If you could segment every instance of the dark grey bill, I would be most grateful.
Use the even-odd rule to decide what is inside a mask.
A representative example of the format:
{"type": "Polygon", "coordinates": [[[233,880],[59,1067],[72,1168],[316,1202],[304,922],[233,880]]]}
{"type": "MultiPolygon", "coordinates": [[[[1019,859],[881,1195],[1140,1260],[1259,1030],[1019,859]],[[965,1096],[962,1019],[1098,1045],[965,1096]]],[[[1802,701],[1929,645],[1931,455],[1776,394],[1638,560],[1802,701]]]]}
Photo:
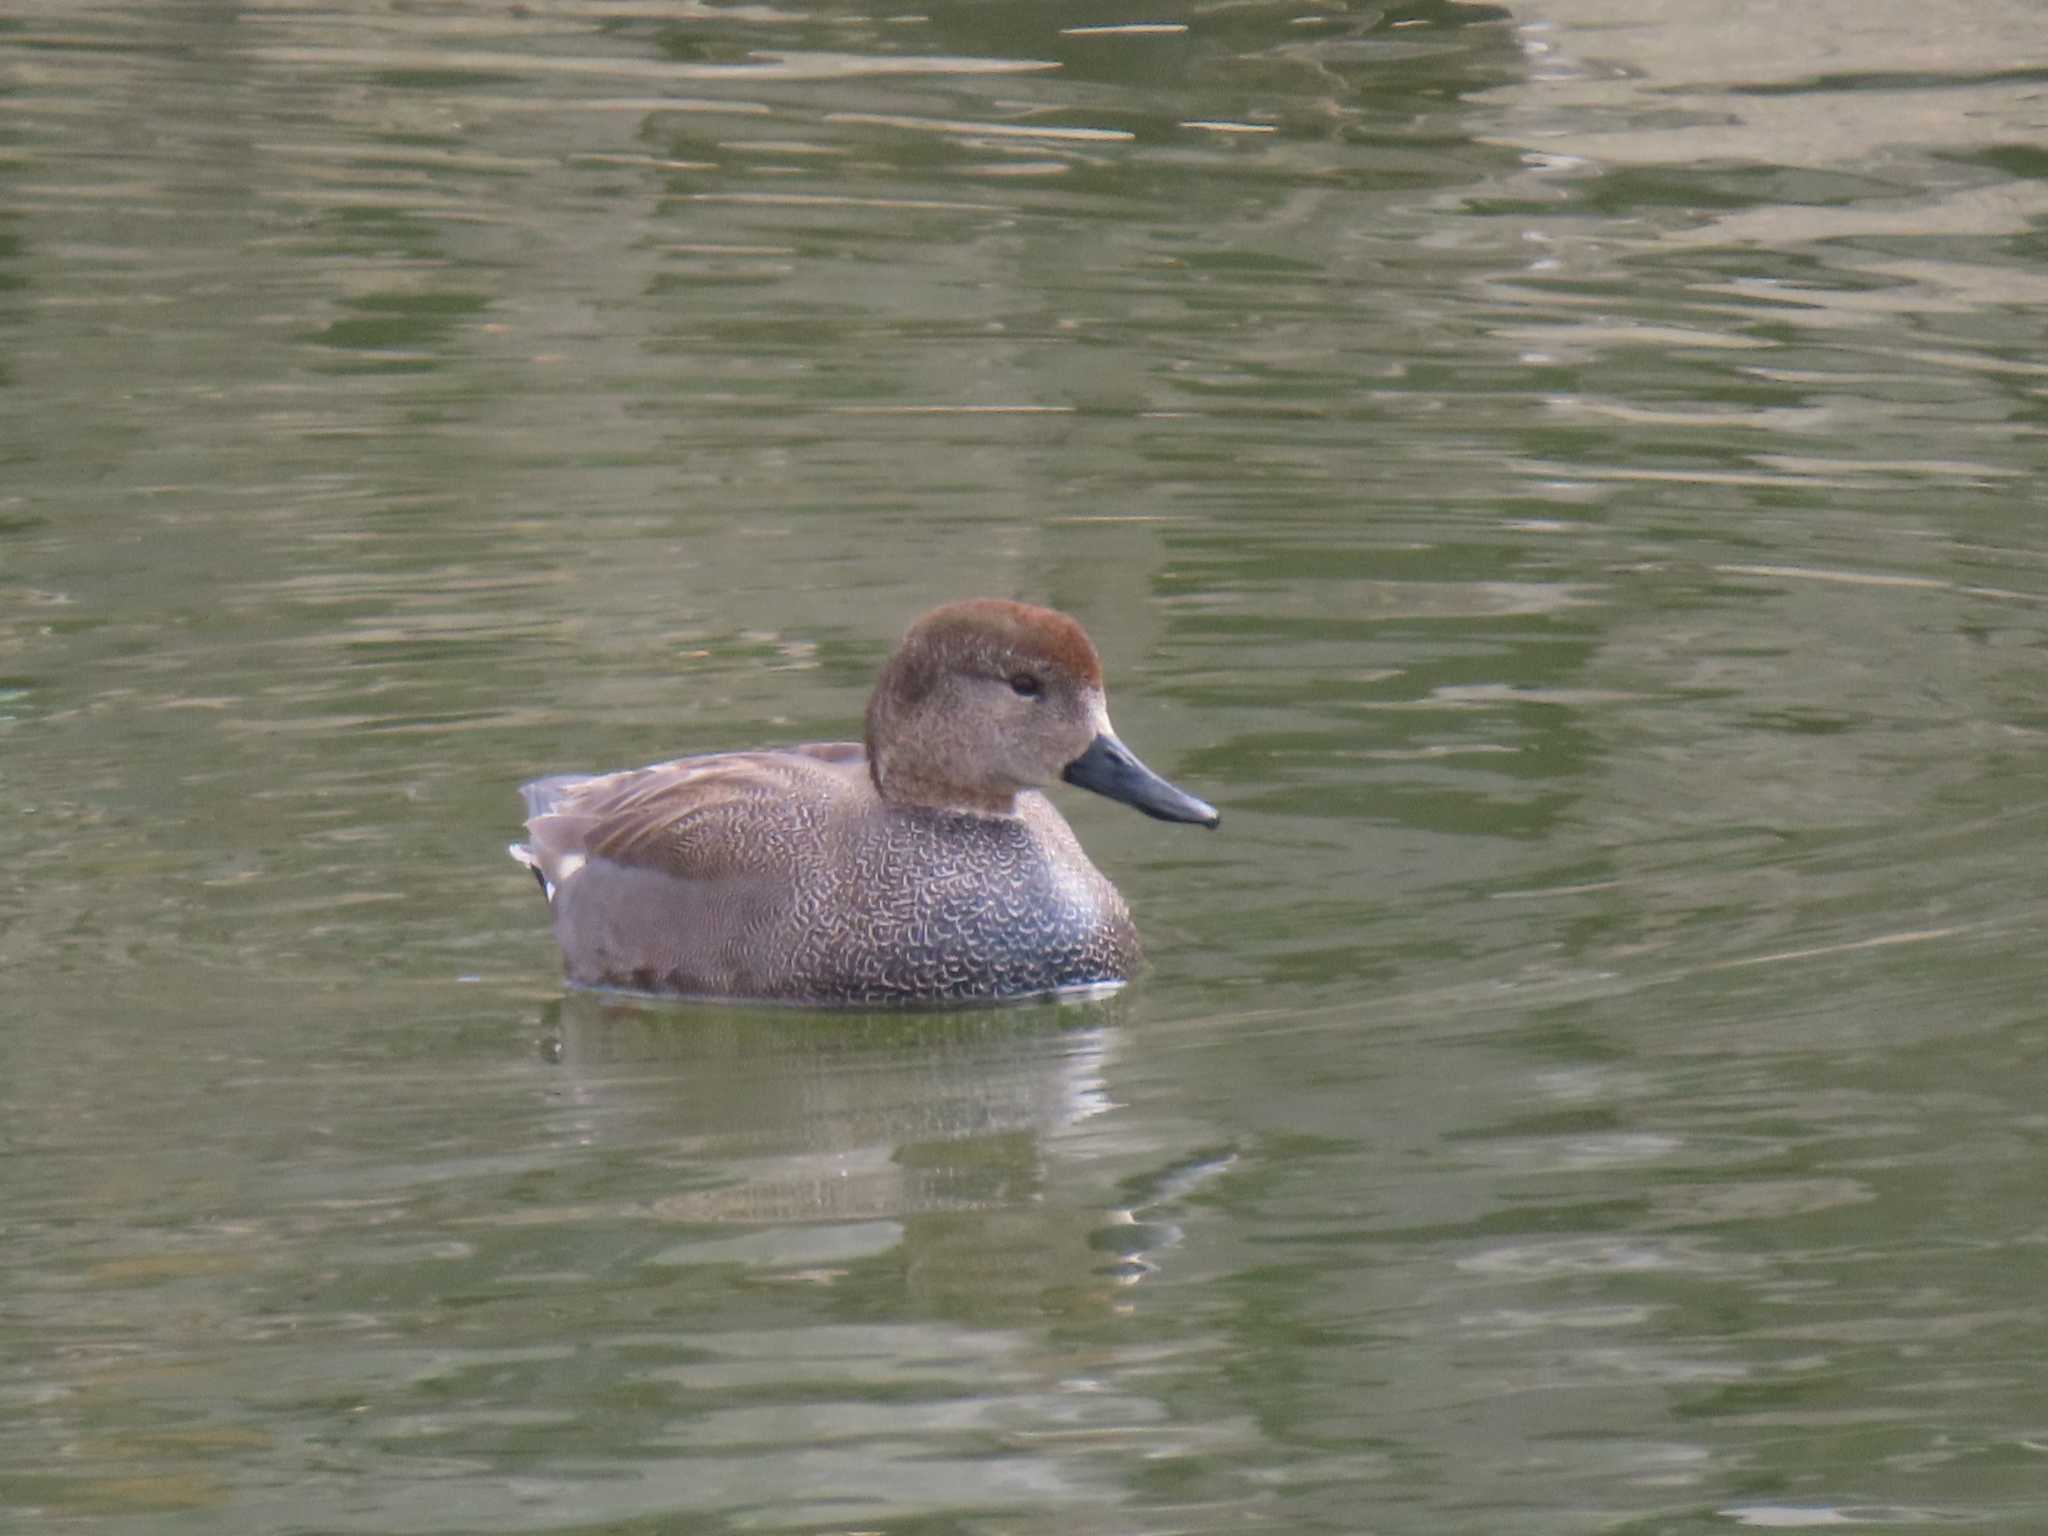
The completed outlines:
{"type": "Polygon", "coordinates": [[[1220,814],[1205,802],[1186,793],[1151,771],[1114,736],[1106,732],[1098,734],[1085,752],[1066,767],[1062,776],[1067,782],[1130,805],[1149,816],[1172,822],[1195,823],[1214,828],[1220,821],[1220,814]]]}

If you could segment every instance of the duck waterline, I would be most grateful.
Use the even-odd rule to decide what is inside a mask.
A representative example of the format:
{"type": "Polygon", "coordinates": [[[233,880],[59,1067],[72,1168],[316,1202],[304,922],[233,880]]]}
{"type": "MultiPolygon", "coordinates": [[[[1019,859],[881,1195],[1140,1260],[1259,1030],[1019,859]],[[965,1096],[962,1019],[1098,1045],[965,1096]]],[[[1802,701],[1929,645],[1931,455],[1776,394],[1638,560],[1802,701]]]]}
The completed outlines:
{"type": "Polygon", "coordinates": [[[867,707],[863,743],[819,743],[695,756],[612,774],[554,776],[525,785],[528,841],[510,852],[535,873],[549,904],[570,983],[700,998],[864,1007],[999,1001],[1122,983],[1141,965],[1142,949],[1127,907],[1042,791],[1058,779],[1126,803],[1156,819],[1216,827],[1220,813],[1148,769],[1116,736],[1108,717],[1099,657],[1079,623],[1054,609],[976,598],[936,608],[913,624],[882,669],[867,707]]]}

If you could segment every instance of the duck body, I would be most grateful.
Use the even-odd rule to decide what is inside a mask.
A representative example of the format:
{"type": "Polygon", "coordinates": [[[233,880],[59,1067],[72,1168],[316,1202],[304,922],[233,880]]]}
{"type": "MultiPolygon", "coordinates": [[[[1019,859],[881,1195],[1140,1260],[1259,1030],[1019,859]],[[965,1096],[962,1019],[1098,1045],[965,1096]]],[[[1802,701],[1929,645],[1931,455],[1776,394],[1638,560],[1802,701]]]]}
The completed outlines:
{"type": "Polygon", "coordinates": [[[1216,812],[1147,771],[1109,731],[1094,653],[1076,623],[1052,611],[982,599],[937,610],[914,627],[884,671],[869,705],[866,743],[820,743],[689,757],[621,773],[545,778],[524,786],[529,840],[511,850],[541,881],[570,983],[683,996],[837,1006],[947,1005],[995,1001],[1119,983],[1136,972],[1143,952],[1127,907],[1038,786],[1061,776],[1165,819],[1216,824],[1216,812]]]}
{"type": "Polygon", "coordinates": [[[963,1003],[1033,995],[1125,979],[1141,962],[1139,938],[1122,898],[1087,858],[1065,821],[1041,794],[1021,794],[1013,817],[888,804],[874,791],[861,746],[847,742],[697,757],[589,780],[545,780],[527,787],[531,849],[546,867],[570,870],[551,896],[555,928],[571,983],[686,996],[857,1006],[963,1003]]]}

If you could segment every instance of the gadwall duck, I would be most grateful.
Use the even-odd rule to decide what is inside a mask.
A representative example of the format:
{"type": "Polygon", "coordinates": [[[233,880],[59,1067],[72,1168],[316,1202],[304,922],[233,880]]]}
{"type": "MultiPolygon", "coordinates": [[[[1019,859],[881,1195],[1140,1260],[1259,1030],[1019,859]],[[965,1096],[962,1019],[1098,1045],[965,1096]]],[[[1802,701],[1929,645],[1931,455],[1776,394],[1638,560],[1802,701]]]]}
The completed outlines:
{"type": "Polygon", "coordinates": [[[1021,997],[1124,981],[1140,963],[1140,943],[1123,899],[1087,858],[1065,820],[1039,790],[1060,778],[1164,820],[1216,827],[1219,812],[1148,770],[1116,737],[1107,715],[1099,657],[1080,625],[1062,612],[983,598],[946,605],[919,618],[883,667],[866,710],[864,743],[820,743],[691,757],[609,775],[549,777],[524,786],[529,841],[510,850],[541,882],[571,984],[681,995],[822,1005],[957,1003],[1021,997]]]}

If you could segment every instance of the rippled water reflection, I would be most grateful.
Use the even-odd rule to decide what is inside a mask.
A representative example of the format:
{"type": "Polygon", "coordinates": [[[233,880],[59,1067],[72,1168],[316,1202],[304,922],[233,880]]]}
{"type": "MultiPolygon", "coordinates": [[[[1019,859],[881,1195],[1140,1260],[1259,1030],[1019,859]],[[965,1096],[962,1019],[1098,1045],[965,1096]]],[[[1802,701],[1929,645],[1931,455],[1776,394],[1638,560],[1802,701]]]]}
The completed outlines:
{"type": "Polygon", "coordinates": [[[105,0],[0,17],[0,763],[3,986],[0,1508],[88,1530],[1686,1531],[2039,1526],[2037,993],[2048,542],[2039,529],[2043,22],[2032,6],[1180,8],[1124,16],[1012,3],[905,13],[681,4],[167,8],[105,0]],[[521,779],[717,746],[846,735],[892,635],[932,601],[984,590],[1075,610],[1102,644],[1125,736],[1226,814],[1216,837],[1181,837],[1104,804],[1067,809],[1140,913],[1155,972],[1108,1004],[852,1019],[563,996],[532,885],[504,856],[521,779]]]}

